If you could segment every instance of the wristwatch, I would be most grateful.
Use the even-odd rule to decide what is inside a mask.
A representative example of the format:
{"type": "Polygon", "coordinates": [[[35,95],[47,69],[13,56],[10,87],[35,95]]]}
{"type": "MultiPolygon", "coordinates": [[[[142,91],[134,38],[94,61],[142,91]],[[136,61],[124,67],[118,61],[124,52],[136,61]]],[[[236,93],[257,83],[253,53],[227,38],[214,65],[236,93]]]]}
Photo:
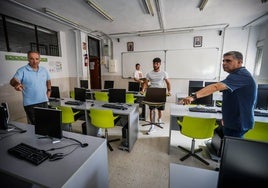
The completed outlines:
{"type": "Polygon", "coordinates": [[[197,98],[197,97],[195,92],[194,92],[190,94],[190,98],[191,96],[195,101],[197,98]]]}

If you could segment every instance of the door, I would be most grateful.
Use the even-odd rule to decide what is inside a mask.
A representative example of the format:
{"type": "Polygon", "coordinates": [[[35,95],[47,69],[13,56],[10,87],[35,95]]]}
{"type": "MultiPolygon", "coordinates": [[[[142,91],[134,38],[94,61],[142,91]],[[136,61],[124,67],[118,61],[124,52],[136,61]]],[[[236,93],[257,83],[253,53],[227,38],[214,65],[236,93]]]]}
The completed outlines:
{"type": "Polygon", "coordinates": [[[101,89],[101,73],[100,56],[100,41],[94,38],[90,37],[88,37],[88,41],[89,57],[89,64],[90,80],[91,89],[101,89]]]}
{"type": "Polygon", "coordinates": [[[100,58],[98,57],[90,57],[89,60],[90,77],[91,90],[92,89],[101,89],[101,79],[100,62],[100,58]]]}

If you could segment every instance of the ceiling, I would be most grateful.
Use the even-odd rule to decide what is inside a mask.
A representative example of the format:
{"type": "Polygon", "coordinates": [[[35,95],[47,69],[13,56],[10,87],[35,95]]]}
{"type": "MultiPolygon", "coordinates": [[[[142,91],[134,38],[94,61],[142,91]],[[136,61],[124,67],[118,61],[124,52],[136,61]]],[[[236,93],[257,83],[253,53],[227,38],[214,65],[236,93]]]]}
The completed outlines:
{"type": "Polygon", "coordinates": [[[202,0],[151,0],[154,16],[147,13],[142,0],[93,0],[112,17],[115,21],[110,21],[106,19],[87,4],[86,0],[0,0],[0,13],[28,22],[55,30],[65,30],[73,28],[65,24],[60,23],[45,14],[44,7],[52,10],[63,17],[68,19],[78,24],[81,29],[89,32],[100,31],[113,37],[127,35],[133,35],[148,32],[162,32],[183,30],[191,28],[196,29],[215,27],[221,28],[226,26],[231,27],[241,27],[246,26],[252,22],[254,24],[263,20],[267,21],[268,13],[268,2],[265,0],[209,0],[202,11],[198,8],[202,0]],[[159,4],[160,16],[159,16],[156,9],[159,4]],[[159,20],[163,21],[161,26],[159,20]]]}

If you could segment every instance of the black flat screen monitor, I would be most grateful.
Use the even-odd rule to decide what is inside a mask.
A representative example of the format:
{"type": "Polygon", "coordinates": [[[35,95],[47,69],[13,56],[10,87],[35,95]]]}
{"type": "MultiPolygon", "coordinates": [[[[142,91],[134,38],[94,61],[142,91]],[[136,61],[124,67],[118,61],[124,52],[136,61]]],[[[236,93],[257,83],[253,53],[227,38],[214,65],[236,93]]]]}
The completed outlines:
{"type": "Polygon", "coordinates": [[[237,187],[249,188],[256,187],[256,188],[267,187],[268,183],[268,162],[267,158],[268,154],[268,142],[261,142],[231,137],[225,137],[224,141],[223,150],[221,158],[219,174],[218,183],[218,188],[237,187]]]}
{"type": "Polygon", "coordinates": [[[216,82],[205,82],[205,87],[211,84],[218,83],[216,82]]]}
{"type": "Polygon", "coordinates": [[[75,97],[75,101],[76,100],[84,102],[86,101],[86,89],[82,88],[74,88],[75,97]]]}
{"type": "Polygon", "coordinates": [[[133,92],[139,92],[140,90],[140,83],[138,82],[128,82],[128,91],[133,92]]]}
{"type": "Polygon", "coordinates": [[[83,88],[88,89],[88,80],[80,80],[80,88],[83,88]]]}
{"type": "Polygon", "coordinates": [[[108,80],[104,81],[104,89],[109,89],[114,88],[114,81],[113,81],[108,80]]]}
{"type": "Polygon", "coordinates": [[[51,93],[50,98],[60,98],[60,94],[59,87],[57,86],[51,86],[51,93]]]}
{"type": "Polygon", "coordinates": [[[62,113],[61,111],[56,109],[48,108],[35,107],[34,109],[35,111],[35,119],[36,117],[35,124],[35,134],[36,134],[53,138],[56,138],[61,139],[62,137],[62,113]]]}
{"type": "Polygon", "coordinates": [[[268,102],[268,84],[259,84],[258,86],[257,93],[257,97],[256,108],[258,109],[262,109],[267,110],[268,102]]]}
{"type": "Polygon", "coordinates": [[[126,89],[109,89],[109,94],[108,92],[109,98],[109,103],[125,103],[126,101],[126,89]]]}
{"type": "MultiPolygon", "coordinates": [[[[201,98],[199,98],[193,101],[192,104],[195,104],[208,106],[212,106],[214,105],[213,102],[213,96],[211,93],[211,95],[201,98]]],[[[192,93],[196,92],[204,87],[189,87],[189,96],[192,93]]]]}
{"type": "Polygon", "coordinates": [[[6,130],[7,128],[8,130],[9,113],[7,105],[7,103],[2,103],[0,106],[0,129],[6,130]]]}
{"type": "Polygon", "coordinates": [[[194,81],[190,80],[189,83],[189,87],[203,87],[203,81],[194,81]]]}

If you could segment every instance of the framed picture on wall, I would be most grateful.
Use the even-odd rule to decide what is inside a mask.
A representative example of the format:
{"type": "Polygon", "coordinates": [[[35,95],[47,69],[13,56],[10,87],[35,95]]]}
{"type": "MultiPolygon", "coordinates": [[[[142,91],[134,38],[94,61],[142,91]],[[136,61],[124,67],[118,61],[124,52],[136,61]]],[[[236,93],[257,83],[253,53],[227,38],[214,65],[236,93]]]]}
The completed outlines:
{"type": "Polygon", "coordinates": [[[202,47],[202,36],[195,36],[193,42],[193,47],[202,47]]]}
{"type": "Polygon", "coordinates": [[[134,51],[134,42],[127,42],[127,51],[134,51]]]}

